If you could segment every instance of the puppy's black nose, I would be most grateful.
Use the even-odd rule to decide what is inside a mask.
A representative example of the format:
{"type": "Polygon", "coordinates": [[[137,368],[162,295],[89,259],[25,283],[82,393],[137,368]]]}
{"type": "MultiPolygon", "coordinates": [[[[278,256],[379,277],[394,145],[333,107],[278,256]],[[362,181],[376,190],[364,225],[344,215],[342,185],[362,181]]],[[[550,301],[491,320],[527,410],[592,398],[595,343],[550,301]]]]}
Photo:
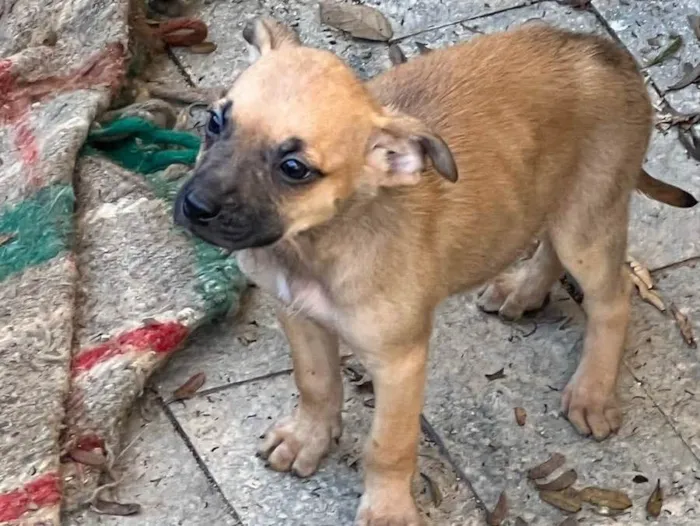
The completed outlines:
{"type": "Polygon", "coordinates": [[[217,216],[221,209],[219,205],[210,202],[190,191],[184,196],[183,203],[183,214],[194,223],[204,224],[217,216]]]}

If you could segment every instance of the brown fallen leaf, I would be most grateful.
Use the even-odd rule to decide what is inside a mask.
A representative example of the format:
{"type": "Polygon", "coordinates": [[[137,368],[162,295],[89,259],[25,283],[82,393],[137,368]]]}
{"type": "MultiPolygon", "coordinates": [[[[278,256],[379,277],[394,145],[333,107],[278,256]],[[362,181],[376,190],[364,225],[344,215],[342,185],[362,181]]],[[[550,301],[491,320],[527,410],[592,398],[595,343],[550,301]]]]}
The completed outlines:
{"type": "Polygon", "coordinates": [[[417,47],[420,54],[427,54],[433,51],[432,49],[425,44],[421,42],[415,42],[416,47],[417,47]]]}
{"type": "Polygon", "coordinates": [[[321,1],[319,5],[321,22],[335,28],[348,33],[354,37],[367,40],[380,41],[389,41],[394,34],[390,24],[381,12],[369,6],[340,3],[333,1],[321,1]]]}
{"type": "Polygon", "coordinates": [[[666,307],[662,298],[656,291],[648,288],[642,279],[631,270],[630,271],[630,277],[636,288],[642,300],[652,305],[662,312],[666,311],[666,307]]]}
{"type": "Polygon", "coordinates": [[[662,63],[679,51],[683,43],[683,38],[679,35],[670,35],[670,42],[668,46],[663,50],[646,65],[645,68],[648,68],[662,63]]]}
{"type": "Polygon", "coordinates": [[[628,254],[626,260],[634,274],[641,279],[648,289],[652,289],[654,285],[653,279],[649,270],[644,265],[628,254]]]}
{"type": "Polygon", "coordinates": [[[389,57],[391,64],[395,66],[406,62],[407,58],[398,44],[391,44],[389,47],[389,57]]]}
{"type": "Polygon", "coordinates": [[[508,506],[507,499],[505,491],[502,491],[496,504],[493,511],[487,512],[487,516],[486,518],[488,526],[500,526],[505,518],[508,512],[508,506]]]}
{"type": "Polygon", "coordinates": [[[91,506],[92,510],[99,514],[121,516],[128,516],[137,514],[141,512],[141,505],[137,503],[122,503],[98,499],[91,506]]]}
{"type": "Polygon", "coordinates": [[[530,469],[528,472],[528,479],[535,480],[545,478],[564,465],[566,461],[565,456],[560,453],[553,453],[547,461],[530,469]]]}
{"type": "Polygon", "coordinates": [[[171,401],[183,400],[192,398],[196,393],[204,384],[206,380],[206,377],[204,373],[200,372],[193,375],[183,384],[174,391],[172,397],[171,401]]]}
{"type": "Polygon", "coordinates": [[[192,45],[188,48],[192,53],[199,54],[209,54],[213,52],[217,49],[217,45],[214,43],[209,41],[205,41],[200,43],[192,45]]]}
{"type": "Polygon", "coordinates": [[[8,243],[14,239],[15,238],[15,234],[9,233],[11,234],[8,234],[0,233],[0,247],[8,243]]]}
{"type": "Polygon", "coordinates": [[[649,516],[656,518],[660,515],[663,503],[663,491],[660,484],[660,479],[659,479],[655,488],[651,494],[646,504],[646,510],[649,516]]]}
{"type": "Polygon", "coordinates": [[[675,320],[679,328],[681,334],[686,344],[692,348],[697,348],[697,342],[696,342],[692,325],[688,317],[681,312],[674,303],[670,303],[669,309],[675,320]]]}
{"type": "Polygon", "coordinates": [[[540,499],[545,502],[561,510],[573,513],[580,511],[582,506],[579,492],[571,488],[567,488],[561,491],[548,491],[544,490],[539,492],[540,499]]]}
{"type": "Polygon", "coordinates": [[[556,491],[561,491],[573,485],[577,479],[577,474],[574,469],[570,469],[548,483],[536,483],[537,490],[556,491]]]}
{"type": "Polygon", "coordinates": [[[505,378],[506,376],[504,372],[504,368],[501,368],[501,369],[493,373],[487,374],[485,374],[485,378],[486,377],[488,381],[491,381],[505,378]]]}
{"type": "Polygon", "coordinates": [[[516,407],[515,406],[514,411],[516,422],[520,427],[524,426],[526,422],[527,414],[525,409],[521,407],[516,407]]]}
{"type": "Polygon", "coordinates": [[[680,79],[670,86],[668,87],[666,91],[673,91],[682,89],[700,80],[700,63],[695,66],[693,66],[687,62],[683,67],[683,74],[680,79]]]}
{"type": "Polygon", "coordinates": [[[101,467],[105,465],[107,460],[102,449],[97,448],[92,450],[85,450],[76,448],[70,451],[69,455],[75,462],[94,467],[101,467]]]}
{"type": "Polygon", "coordinates": [[[612,510],[624,510],[632,506],[631,498],[621,491],[591,486],[585,488],[580,491],[580,497],[582,501],[598,506],[608,508],[612,510]]]}
{"type": "Polygon", "coordinates": [[[442,502],[443,498],[441,491],[437,484],[426,474],[420,471],[420,475],[426,485],[427,491],[431,500],[431,501],[436,508],[440,506],[442,502]]]}
{"type": "Polygon", "coordinates": [[[688,15],[687,18],[689,24],[695,35],[698,40],[700,40],[700,16],[696,15],[688,15]]]}

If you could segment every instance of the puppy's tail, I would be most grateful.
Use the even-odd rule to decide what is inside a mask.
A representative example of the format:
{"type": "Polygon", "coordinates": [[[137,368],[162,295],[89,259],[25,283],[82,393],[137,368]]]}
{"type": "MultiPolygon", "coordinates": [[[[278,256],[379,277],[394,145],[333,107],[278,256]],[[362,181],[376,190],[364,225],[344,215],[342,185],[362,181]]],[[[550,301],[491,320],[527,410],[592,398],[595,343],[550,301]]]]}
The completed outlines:
{"type": "Polygon", "coordinates": [[[687,192],[677,187],[657,179],[651,176],[642,168],[636,189],[648,197],[655,200],[675,207],[684,208],[689,208],[693,207],[698,203],[697,199],[687,192]]]}

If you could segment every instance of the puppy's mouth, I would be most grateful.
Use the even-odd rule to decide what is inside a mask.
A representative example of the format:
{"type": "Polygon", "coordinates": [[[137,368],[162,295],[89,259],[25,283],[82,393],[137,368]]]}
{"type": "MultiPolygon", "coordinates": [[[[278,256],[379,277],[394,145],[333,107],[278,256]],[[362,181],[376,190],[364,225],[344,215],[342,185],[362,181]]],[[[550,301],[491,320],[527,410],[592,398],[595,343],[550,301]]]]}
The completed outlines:
{"type": "Polygon", "coordinates": [[[241,217],[240,221],[235,221],[223,212],[209,220],[193,219],[187,209],[184,192],[180,192],[175,201],[173,211],[173,218],[175,224],[185,229],[198,238],[212,245],[225,249],[230,253],[251,248],[260,248],[274,244],[283,237],[284,231],[279,221],[274,218],[265,221],[257,214],[235,214],[241,217]]]}

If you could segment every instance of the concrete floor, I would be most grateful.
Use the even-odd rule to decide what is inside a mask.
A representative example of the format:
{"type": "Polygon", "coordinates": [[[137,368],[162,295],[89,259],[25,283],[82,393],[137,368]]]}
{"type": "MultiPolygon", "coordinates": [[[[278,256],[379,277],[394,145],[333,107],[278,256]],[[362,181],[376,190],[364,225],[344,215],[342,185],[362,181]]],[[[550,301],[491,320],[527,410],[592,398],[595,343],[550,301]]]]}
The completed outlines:
{"type": "MultiPolygon", "coordinates": [[[[671,318],[635,297],[620,390],[626,420],[618,435],[602,443],[580,437],[558,413],[560,392],[577,364],[584,320],[580,306],[560,290],[545,311],[519,324],[505,324],[478,311],[470,294],[452,298],[441,307],[433,340],[420,466],[423,475],[415,483],[417,499],[429,525],[485,525],[484,508],[493,508],[501,491],[506,490],[510,504],[509,525],[519,516],[532,525],[558,525],[566,515],[541,501],[524,472],[559,451],[579,474],[578,486],[596,485],[624,490],[634,502],[630,511],[611,519],[584,508],[577,516],[583,525],[648,524],[644,503],[659,479],[665,491],[664,507],[657,524],[700,525],[700,354],[685,344],[671,318]],[[514,422],[513,408],[524,407],[528,419],[522,428],[514,422]],[[503,368],[506,377],[490,382],[484,375],[503,368]]],[[[373,413],[366,395],[350,384],[346,388],[345,435],[317,475],[305,480],[267,470],[253,454],[258,438],[276,417],[286,414],[296,401],[286,342],[268,300],[252,288],[240,313],[200,332],[156,378],[130,420],[117,470],[124,477],[117,494],[120,500],[141,503],[144,512],[134,517],[100,516],[86,510],[67,518],[70,525],[317,525],[351,525],[361,488],[358,458],[373,413]],[[206,386],[194,399],[164,405],[161,400],[197,371],[207,374],[206,386]]],[[[591,11],[576,10],[551,1],[497,0],[367,0],[390,18],[405,53],[417,54],[416,42],[438,47],[511,26],[532,18],[543,18],[557,25],[609,35],[622,41],[643,65],[667,46],[671,35],[682,35],[684,44],[676,56],[646,70],[655,101],[681,74],[683,64],[700,62],[700,45],[685,17],[700,13],[698,0],[593,0],[591,11]]],[[[266,12],[295,26],[306,42],[338,52],[363,76],[370,76],[389,66],[386,45],[355,41],[319,23],[316,2],[304,0],[206,0],[192,9],[210,25],[210,37],[219,47],[212,55],[195,55],[178,49],[175,62],[161,64],[159,78],[183,83],[183,70],[191,82],[204,87],[228,84],[246,64],[240,29],[249,17],[266,12]]],[[[652,269],[660,291],[694,321],[700,318],[700,209],[681,211],[638,197],[634,198],[630,253],[652,269]]],[[[673,130],[655,133],[646,164],[650,173],[700,195],[700,164],[689,158],[673,130]]],[[[693,85],[664,97],[678,111],[700,111],[700,89],[693,85]]]]}

